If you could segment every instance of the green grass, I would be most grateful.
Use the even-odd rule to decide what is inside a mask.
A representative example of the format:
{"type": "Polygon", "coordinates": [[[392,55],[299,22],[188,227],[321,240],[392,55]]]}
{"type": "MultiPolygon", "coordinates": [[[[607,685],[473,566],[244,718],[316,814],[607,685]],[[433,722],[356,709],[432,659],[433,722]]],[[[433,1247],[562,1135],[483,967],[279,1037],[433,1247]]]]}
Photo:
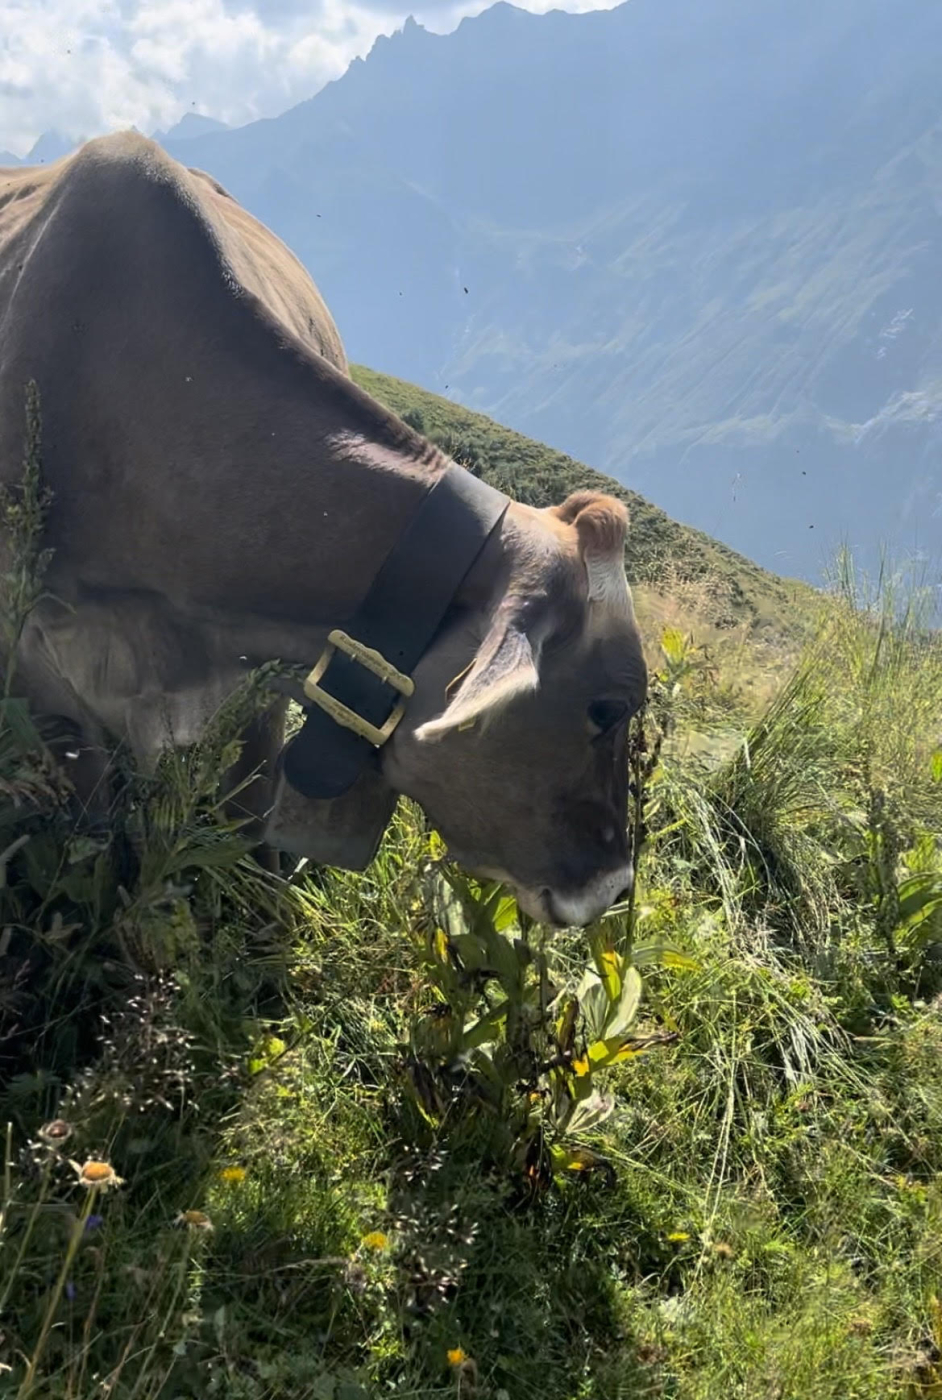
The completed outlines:
{"type": "MultiPolygon", "coordinates": [[[[728,1400],[939,1400],[942,1374],[942,641],[892,595],[861,596],[847,570],[840,588],[817,606],[817,627],[776,688],[742,701],[740,649],[713,654],[652,608],[649,647],[656,662],[648,711],[633,735],[631,763],[645,829],[635,898],[589,931],[548,934],[519,916],[511,899],[455,873],[414,807],[403,803],[369,872],[262,871],[222,811],[217,776],[231,766],[240,725],[264,697],[265,674],[249,677],[193,751],[166,756],[155,776],[125,772],[108,833],[93,838],[74,827],[66,788],[9,673],[0,709],[0,1275],[0,1396],[49,1400],[408,1400],[728,1400]]],[[[41,480],[26,471],[21,492],[0,502],[14,544],[1,622],[13,637],[41,584],[41,480]]]]}
{"type": "MultiPolygon", "coordinates": [[[[54,782],[21,708],[7,706],[1,751],[4,831],[2,1055],[7,1142],[0,1258],[0,1392],[55,1397],[363,1397],[510,1396],[513,1400],[756,1397],[784,1400],[891,1400],[938,1395],[942,1386],[942,873],[941,645],[909,621],[895,627],[840,599],[788,684],[724,764],[702,767],[686,754],[686,724],[710,714],[710,685],[668,637],[648,723],[664,740],[649,789],[633,947],[679,946],[689,960],[646,962],[638,1033],[677,1037],[600,1074],[612,1112],[573,1138],[592,1169],[533,1177],[513,1148],[521,1120],[512,1074],[490,1101],[487,1064],[472,1054],[458,1079],[422,1026],[467,1027],[484,1003],[435,954],[437,926],[461,941],[480,920],[486,893],[461,884],[471,910],[442,925],[439,854],[411,808],[401,811],[374,867],[363,877],[328,871],[281,880],[262,873],[218,817],[210,777],[226,753],[225,716],[198,755],[170,761],[115,812],[122,839],[91,846],[49,815],[54,782]],[[90,1200],[71,1165],[100,1156],[125,1183],[90,1200]],[[38,1128],[56,1115],[73,1125],[69,1142],[50,1149],[38,1128]],[[438,1097],[416,1094],[405,1068],[416,1052],[438,1097]],[[174,1223],[183,1211],[202,1211],[214,1228],[174,1223]],[[921,871],[920,904],[905,892],[921,871]]],[[[527,936],[559,986],[575,986],[600,939],[621,948],[629,931],[622,911],[591,935],[527,936]]]]}

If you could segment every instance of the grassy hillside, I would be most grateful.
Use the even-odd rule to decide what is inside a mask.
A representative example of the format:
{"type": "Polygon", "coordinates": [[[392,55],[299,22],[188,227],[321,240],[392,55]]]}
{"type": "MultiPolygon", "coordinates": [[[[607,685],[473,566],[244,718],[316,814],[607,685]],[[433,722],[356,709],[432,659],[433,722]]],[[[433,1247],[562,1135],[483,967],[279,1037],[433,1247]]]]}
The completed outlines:
{"type": "Polygon", "coordinates": [[[776,577],[722,544],[670,518],[655,505],[606,476],[568,456],[498,424],[491,419],[403,381],[358,365],[350,370],[357,383],[481,475],[520,500],[539,506],[557,504],[572,490],[590,488],[607,491],[624,501],[632,514],[626,565],[631,581],[658,594],[680,582],[699,584],[700,610],[721,627],[746,623],[749,629],[790,640],[803,633],[814,593],[808,585],[776,577]]]}
{"type": "MultiPolygon", "coordinates": [[[[644,830],[634,899],[588,931],[549,934],[529,924],[501,891],[462,878],[413,808],[404,803],[370,871],[265,873],[221,816],[218,778],[231,765],[240,725],[265,699],[264,676],[249,678],[194,751],[167,757],[153,777],[128,771],[107,832],[83,833],[10,674],[0,704],[0,1320],[0,1395],[26,1400],[612,1400],[933,1400],[942,1390],[942,643],[892,599],[856,598],[832,597],[790,680],[745,731],[724,700],[725,678],[677,629],[664,629],[648,712],[633,734],[631,763],[644,830]],[[691,753],[691,730],[722,736],[729,757],[706,768],[691,753]]],[[[37,555],[21,536],[32,514],[7,502],[6,525],[20,532],[19,571],[0,595],[0,624],[15,632],[36,583],[37,555]]]]}

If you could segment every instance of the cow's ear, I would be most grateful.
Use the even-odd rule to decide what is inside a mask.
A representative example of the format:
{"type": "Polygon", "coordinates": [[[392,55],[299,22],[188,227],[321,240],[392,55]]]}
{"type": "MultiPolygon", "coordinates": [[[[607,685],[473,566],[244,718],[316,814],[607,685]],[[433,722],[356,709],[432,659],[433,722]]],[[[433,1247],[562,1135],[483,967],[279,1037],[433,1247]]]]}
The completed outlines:
{"type": "Polygon", "coordinates": [[[627,510],[622,502],[608,495],[592,491],[582,491],[573,494],[558,507],[551,508],[553,513],[576,530],[580,554],[586,571],[589,601],[608,614],[619,616],[632,613],[631,597],[625,576],[624,555],[629,518],[627,510]]]}
{"type": "Polygon", "coordinates": [[[539,684],[538,664],[540,643],[534,642],[523,628],[521,610],[509,600],[502,605],[474,660],[443,714],[417,728],[416,737],[423,741],[434,741],[454,730],[480,722],[485,723],[496,716],[504,706],[516,697],[535,690],[539,684]]]}

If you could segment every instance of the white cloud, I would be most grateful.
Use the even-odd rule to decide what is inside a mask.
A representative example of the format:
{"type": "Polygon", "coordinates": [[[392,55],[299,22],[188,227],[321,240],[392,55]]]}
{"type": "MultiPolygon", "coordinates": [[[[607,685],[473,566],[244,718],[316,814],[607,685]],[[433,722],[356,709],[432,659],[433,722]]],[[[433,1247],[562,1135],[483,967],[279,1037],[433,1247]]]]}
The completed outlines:
{"type": "MultiPolygon", "coordinates": [[[[324,83],[340,75],[355,56],[365,56],[378,34],[394,32],[411,12],[430,29],[446,33],[463,17],[486,8],[489,0],[422,0],[410,9],[408,0],[229,0],[0,0],[0,147],[23,156],[41,133],[52,129],[74,138],[133,124],[146,133],[170,126],[188,111],[197,111],[235,125],[278,113],[315,93],[324,83]]],[[[606,7],[612,0],[517,0],[523,7],[541,12],[551,8],[578,10],[606,7]]]]}

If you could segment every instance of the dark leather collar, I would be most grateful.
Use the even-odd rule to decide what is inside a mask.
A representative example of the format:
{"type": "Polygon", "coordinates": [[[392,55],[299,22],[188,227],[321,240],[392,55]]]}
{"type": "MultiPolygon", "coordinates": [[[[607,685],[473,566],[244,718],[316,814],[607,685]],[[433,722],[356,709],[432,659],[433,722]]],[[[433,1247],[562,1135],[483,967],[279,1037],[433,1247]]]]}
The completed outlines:
{"type": "MultiPolygon", "coordinates": [[[[382,565],[355,616],[342,624],[350,638],[380,653],[398,671],[408,676],[431,644],[463,580],[509,507],[510,498],[455,464],[450,464],[424,497],[418,510],[382,565]]],[[[333,799],[347,792],[365,768],[379,764],[379,750],[371,741],[336,721],[316,703],[308,709],[303,727],[284,750],[282,761],[287,782],[309,799],[333,799]]],[[[335,651],[319,680],[319,687],[375,727],[381,728],[402,698],[398,691],[342,651],[335,651]]]]}

